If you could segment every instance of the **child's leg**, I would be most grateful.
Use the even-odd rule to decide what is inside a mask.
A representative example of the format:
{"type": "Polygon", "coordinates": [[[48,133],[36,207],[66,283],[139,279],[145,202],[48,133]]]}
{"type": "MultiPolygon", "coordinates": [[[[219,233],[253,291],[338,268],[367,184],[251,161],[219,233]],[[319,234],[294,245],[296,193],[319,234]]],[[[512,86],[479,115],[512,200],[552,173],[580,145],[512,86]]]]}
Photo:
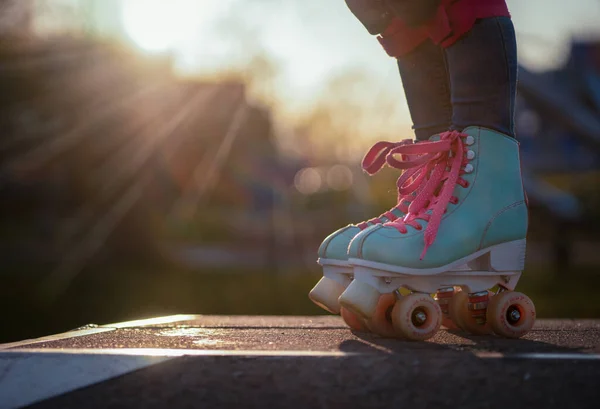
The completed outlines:
{"type": "MultiPolygon", "coordinates": [[[[408,29],[425,35],[446,48],[446,57],[449,68],[452,93],[453,129],[461,130],[468,126],[477,125],[495,130],[514,137],[514,111],[517,75],[517,50],[514,28],[504,0],[382,0],[384,5],[407,25],[408,29]]],[[[405,75],[411,81],[405,81],[408,101],[417,131],[421,126],[422,122],[420,104],[412,86],[413,83],[426,84],[428,79],[438,83],[434,67],[427,71],[422,71],[426,57],[408,66],[413,68],[412,72],[406,70],[405,75]]],[[[398,35],[386,40],[384,32],[382,43],[388,52],[397,57],[404,51],[403,41],[398,35]]],[[[433,105],[429,115],[441,117],[433,105]]],[[[432,90],[433,85],[424,87],[425,92],[432,90]]]]}
{"type": "MultiPolygon", "coordinates": [[[[517,338],[531,329],[535,318],[535,309],[530,299],[522,294],[512,292],[524,267],[528,214],[521,174],[518,145],[514,138],[513,122],[517,68],[514,30],[509,17],[492,16],[472,20],[475,24],[445,44],[449,70],[454,131],[444,132],[438,140],[396,148],[388,158],[388,163],[408,171],[414,182],[403,190],[417,194],[405,218],[373,227],[358,234],[351,243],[348,252],[350,264],[354,266],[354,280],[338,300],[343,307],[367,318],[375,317],[380,292],[388,292],[401,285],[409,285],[414,292],[433,293],[440,284],[448,286],[462,286],[464,291],[453,305],[456,311],[460,311],[458,325],[472,333],[488,333],[492,328],[495,334],[517,338]],[[505,292],[490,298],[488,290],[496,284],[505,292]],[[473,272],[462,277],[460,272],[465,263],[473,272]],[[409,158],[412,153],[424,155],[416,159],[409,158]]],[[[427,299],[408,299],[395,304],[391,319],[399,332],[413,339],[422,339],[433,335],[437,329],[435,325],[427,327],[425,318],[436,319],[440,315],[429,303],[427,316],[408,322],[403,318],[414,309],[411,303],[427,299]]],[[[440,10],[440,15],[453,15],[454,7],[462,7],[463,17],[475,17],[467,6],[478,1],[448,1],[448,8],[440,10]]],[[[503,1],[480,0],[479,5],[493,4],[499,7],[489,12],[503,14],[503,1]]],[[[457,18],[455,27],[464,28],[460,23],[467,20],[457,18]]]]}
{"type": "Polygon", "coordinates": [[[440,47],[427,40],[411,52],[398,58],[398,64],[405,94],[412,121],[415,134],[417,140],[426,140],[435,134],[447,131],[451,125],[452,113],[452,107],[450,97],[450,86],[444,50],[440,47]]]}
{"type": "Polygon", "coordinates": [[[446,50],[452,87],[453,129],[461,130],[469,126],[482,126],[514,137],[514,116],[517,76],[517,48],[514,28],[510,17],[496,17],[479,20],[469,33],[446,50]]]}

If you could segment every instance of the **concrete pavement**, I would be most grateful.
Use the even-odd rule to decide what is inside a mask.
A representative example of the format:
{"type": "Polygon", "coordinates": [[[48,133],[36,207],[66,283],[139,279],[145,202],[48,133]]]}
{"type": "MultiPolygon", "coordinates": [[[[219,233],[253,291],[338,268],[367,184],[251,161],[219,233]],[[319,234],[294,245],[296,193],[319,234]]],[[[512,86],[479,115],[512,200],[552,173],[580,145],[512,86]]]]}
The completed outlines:
{"type": "Polygon", "coordinates": [[[325,316],[313,317],[190,316],[159,318],[126,323],[92,326],[64,334],[0,346],[0,408],[12,408],[32,404],[37,408],[165,407],[298,407],[392,407],[406,404],[431,407],[478,407],[596,407],[600,393],[600,320],[539,320],[533,330],[522,340],[501,339],[491,336],[473,336],[442,330],[430,341],[416,343],[351,332],[338,317],[325,316]]]}

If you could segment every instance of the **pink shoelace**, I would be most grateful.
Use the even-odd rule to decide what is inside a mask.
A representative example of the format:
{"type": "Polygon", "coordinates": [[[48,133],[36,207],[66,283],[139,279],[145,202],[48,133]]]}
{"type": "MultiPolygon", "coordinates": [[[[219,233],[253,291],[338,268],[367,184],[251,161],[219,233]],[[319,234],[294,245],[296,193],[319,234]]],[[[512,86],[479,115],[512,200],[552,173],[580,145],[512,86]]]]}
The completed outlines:
{"type": "Polygon", "coordinates": [[[434,242],[443,216],[449,203],[457,204],[458,200],[453,194],[456,183],[465,188],[469,186],[468,182],[460,177],[465,173],[464,168],[468,161],[463,154],[467,151],[462,139],[469,135],[455,131],[449,131],[440,135],[440,140],[424,142],[416,144],[396,146],[386,155],[386,160],[389,165],[396,168],[405,170],[398,180],[398,189],[399,195],[407,195],[416,194],[409,207],[407,215],[402,220],[394,219],[384,225],[395,227],[401,234],[407,234],[407,225],[421,231],[422,227],[418,220],[429,222],[424,234],[424,248],[420,260],[424,258],[428,249],[434,242]],[[396,155],[400,155],[400,160],[396,159],[396,155]]]}
{"type": "MultiPolygon", "coordinates": [[[[365,172],[372,176],[382,169],[387,162],[387,158],[392,151],[399,148],[412,145],[413,139],[406,139],[399,142],[388,142],[384,141],[378,142],[369,149],[362,162],[362,167],[365,172]]],[[[362,230],[366,229],[371,224],[382,224],[385,217],[389,222],[396,221],[399,217],[392,211],[397,210],[405,214],[409,212],[409,207],[406,203],[413,199],[411,194],[405,196],[398,193],[398,202],[396,206],[377,217],[368,220],[356,225],[362,230]]],[[[399,151],[399,153],[404,160],[409,158],[404,156],[399,151]]]]}

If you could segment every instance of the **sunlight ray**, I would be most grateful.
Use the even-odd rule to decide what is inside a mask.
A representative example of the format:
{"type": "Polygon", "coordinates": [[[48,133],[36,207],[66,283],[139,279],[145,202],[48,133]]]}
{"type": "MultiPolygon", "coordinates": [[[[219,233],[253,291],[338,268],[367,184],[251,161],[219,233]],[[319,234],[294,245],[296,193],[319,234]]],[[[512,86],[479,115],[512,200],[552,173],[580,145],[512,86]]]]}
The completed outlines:
{"type": "Polygon", "coordinates": [[[19,174],[31,172],[37,170],[59,154],[63,152],[77,143],[86,136],[86,132],[99,122],[104,120],[112,114],[125,106],[133,104],[137,100],[156,92],[161,88],[161,84],[153,84],[125,97],[112,105],[105,105],[102,110],[95,111],[91,117],[87,118],[85,123],[81,123],[73,129],[60,136],[50,140],[10,161],[4,168],[10,172],[19,174]]]}
{"type": "MultiPolygon", "coordinates": [[[[95,64],[91,69],[87,68],[81,71],[78,76],[73,77],[71,76],[53,81],[50,88],[46,89],[44,94],[14,104],[11,109],[18,112],[33,107],[48,105],[54,109],[62,103],[74,103],[73,96],[69,91],[74,91],[81,99],[90,104],[90,110],[95,111],[99,107],[103,106],[115,99],[114,95],[107,94],[105,90],[115,88],[114,82],[123,75],[117,70],[112,70],[108,65],[95,64]]],[[[23,140],[22,135],[17,134],[0,142],[0,152],[14,148],[20,144],[23,140]]],[[[39,134],[38,139],[49,137],[45,134],[39,134]]],[[[46,139],[43,143],[50,143],[46,139]]],[[[113,62],[116,66],[118,63],[113,62]]]]}
{"type": "MultiPolygon", "coordinates": [[[[196,188],[189,193],[184,195],[173,205],[169,214],[168,218],[172,218],[185,212],[185,209],[191,209],[195,212],[204,195],[214,186],[217,174],[221,171],[226,161],[234,142],[238,135],[247,116],[248,108],[245,101],[242,101],[236,109],[231,121],[231,123],[220,145],[214,150],[214,160],[210,160],[211,155],[205,155],[205,159],[200,162],[193,172],[192,177],[196,184],[196,188]]],[[[191,218],[194,214],[187,214],[183,217],[191,218]]]]}
{"type": "Polygon", "coordinates": [[[111,169],[114,176],[100,187],[100,191],[103,193],[110,191],[115,188],[115,184],[119,181],[133,175],[142,168],[151,156],[157,144],[173,133],[185,120],[189,118],[192,112],[196,112],[207,104],[210,100],[210,96],[203,93],[198,93],[185,104],[181,107],[173,119],[165,124],[151,137],[146,137],[142,139],[142,144],[137,146],[132,152],[123,151],[116,155],[111,162],[106,164],[107,169],[111,169]],[[118,164],[123,164],[119,168],[118,164]],[[118,169],[116,173],[114,169],[118,169]]]}
{"type": "MultiPolygon", "coordinates": [[[[130,142],[125,144],[116,154],[110,155],[113,157],[117,156],[119,160],[113,160],[109,159],[103,162],[96,170],[92,172],[91,180],[102,180],[110,178],[116,169],[122,164],[127,162],[127,156],[130,152],[135,150],[140,138],[134,138],[139,135],[145,136],[141,130],[146,129],[155,129],[161,126],[157,122],[161,109],[165,108],[167,101],[161,100],[164,104],[156,106],[154,110],[150,109],[145,110],[143,116],[139,117],[137,121],[130,123],[129,126],[121,130],[120,134],[120,138],[125,139],[131,138],[130,142]]],[[[74,211],[74,216],[70,218],[72,220],[65,221],[59,233],[59,241],[64,246],[78,234],[84,230],[86,223],[90,223],[96,211],[87,203],[85,203],[74,211]]],[[[110,195],[115,193],[115,190],[97,192],[100,194],[99,200],[102,202],[110,199],[110,195]]]]}
{"type": "MultiPolygon", "coordinates": [[[[110,234],[140,197],[141,193],[149,182],[149,176],[144,176],[140,179],[135,181],[115,203],[106,214],[98,219],[86,237],[78,243],[73,244],[74,249],[68,253],[64,260],[50,275],[45,285],[52,298],[56,297],[62,293],[85,266],[87,262],[102,246],[110,234]]],[[[176,130],[194,112],[193,108],[200,102],[206,103],[210,100],[202,93],[198,93],[181,109],[177,115],[158,128],[155,135],[149,139],[155,141],[146,147],[144,154],[139,156],[134,168],[140,169],[152,153],[152,147],[176,130]]],[[[82,218],[74,227],[72,234],[81,229],[85,223],[84,218],[89,217],[91,212],[82,209],[80,214],[82,218]]]]}

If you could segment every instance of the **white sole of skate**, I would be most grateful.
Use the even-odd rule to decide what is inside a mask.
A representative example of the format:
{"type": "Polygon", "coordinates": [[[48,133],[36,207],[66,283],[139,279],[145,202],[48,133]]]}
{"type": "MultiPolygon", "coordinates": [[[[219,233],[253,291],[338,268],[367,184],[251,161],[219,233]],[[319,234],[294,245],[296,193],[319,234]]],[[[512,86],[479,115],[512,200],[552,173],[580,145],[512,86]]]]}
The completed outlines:
{"type": "Polygon", "coordinates": [[[360,266],[392,273],[407,275],[435,275],[450,271],[459,266],[467,264],[475,260],[479,262],[486,262],[493,271],[523,270],[524,266],[526,247],[526,239],[519,240],[503,243],[485,248],[446,265],[433,268],[409,268],[354,258],[349,258],[348,263],[355,267],[360,266]],[[487,260],[480,260],[483,255],[489,257],[487,260]]]}
{"type": "MultiPolygon", "coordinates": [[[[340,309],[339,298],[342,294],[352,282],[355,276],[356,268],[347,261],[320,258],[316,261],[323,267],[323,277],[309,293],[309,298],[317,305],[327,311],[334,314],[340,314],[340,309]]],[[[466,265],[455,268],[456,272],[465,271],[469,271],[469,267],[466,265]]],[[[381,292],[390,292],[398,288],[387,291],[381,288],[381,292]]]]}
{"type": "Polygon", "coordinates": [[[501,244],[484,249],[444,266],[428,269],[414,269],[400,267],[358,259],[349,259],[350,264],[354,267],[354,279],[338,299],[340,305],[369,320],[375,313],[381,294],[390,293],[402,288],[419,293],[434,294],[438,289],[458,286],[470,293],[485,291],[497,285],[512,291],[516,287],[524,267],[526,239],[501,244]]]}
{"type": "Polygon", "coordinates": [[[350,259],[349,263],[353,266],[354,280],[370,285],[381,293],[388,293],[402,287],[418,292],[429,293],[434,293],[440,288],[459,286],[471,292],[483,291],[498,285],[510,290],[514,289],[524,268],[526,245],[526,240],[522,239],[493,246],[481,250],[447,265],[428,269],[415,269],[396,266],[359,259],[350,259]]]}
{"type": "Polygon", "coordinates": [[[425,340],[434,336],[442,324],[449,328],[453,326],[469,333],[477,335],[488,335],[492,333],[507,338],[519,338],[531,330],[535,321],[536,312],[533,302],[524,294],[512,291],[522,273],[505,275],[503,284],[498,282],[498,275],[493,272],[481,271],[456,271],[445,275],[420,277],[428,281],[420,283],[416,282],[415,277],[400,279],[384,280],[391,288],[378,288],[357,279],[353,280],[338,300],[343,311],[349,311],[360,321],[366,322],[371,331],[385,337],[402,338],[412,340],[425,340]],[[503,291],[491,296],[488,289],[498,283],[509,291],[503,291]],[[408,295],[399,295],[397,290],[400,288],[421,287],[408,295]],[[437,292],[437,298],[446,293],[451,295],[433,299],[430,294],[437,288],[447,288],[451,291],[437,292]],[[456,293],[455,286],[461,286],[464,290],[456,293]],[[393,301],[389,296],[394,293],[393,301]],[[473,289],[482,288],[480,292],[473,289]],[[388,294],[383,297],[382,292],[388,294]]]}

